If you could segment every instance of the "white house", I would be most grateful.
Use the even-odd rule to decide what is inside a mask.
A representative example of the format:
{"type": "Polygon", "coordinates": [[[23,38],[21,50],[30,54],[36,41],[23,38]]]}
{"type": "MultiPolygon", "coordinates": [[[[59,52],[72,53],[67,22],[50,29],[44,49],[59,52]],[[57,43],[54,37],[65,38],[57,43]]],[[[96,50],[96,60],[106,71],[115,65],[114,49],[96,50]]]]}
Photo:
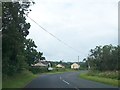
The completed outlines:
{"type": "Polygon", "coordinates": [[[66,67],[61,64],[59,64],[55,66],[58,68],[64,68],[66,67]]]}
{"type": "Polygon", "coordinates": [[[31,66],[37,66],[42,67],[46,67],[47,65],[40,62],[38,63],[37,63],[31,66]]]}
{"type": "Polygon", "coordinates": [[[34,64],[30,65],[32,66],[41,67],[47,67],[48,66],[48,62],[46,61],[39,61],[38,63],[34,64]]]}
{"type": "Polygon", "coordinates": [[[74,63],[71,65],[71,69],[79,69],[80,67],[80,65],[76,63],[74,63]]]}

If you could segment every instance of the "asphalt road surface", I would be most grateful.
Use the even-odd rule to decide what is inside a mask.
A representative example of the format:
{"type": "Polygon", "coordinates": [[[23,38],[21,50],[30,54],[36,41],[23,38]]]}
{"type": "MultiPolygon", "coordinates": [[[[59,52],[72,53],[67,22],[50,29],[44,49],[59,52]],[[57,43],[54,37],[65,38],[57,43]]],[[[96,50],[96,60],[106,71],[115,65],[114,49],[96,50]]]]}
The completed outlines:
{"type": "Polygon", "coordinates": [[[78,90],[80,90],[77,88],[116,88],[118,87],[109,86],[111,85],[104,84],[97,82],[92,81],[80,78],[79,79],[79,74],[84,72],[82,71],[78,72],[68,72],[61,74],[47,74],[41,75],[37,78],[35,79],[26,86],[25,88],[74,88],[78,90]]]}

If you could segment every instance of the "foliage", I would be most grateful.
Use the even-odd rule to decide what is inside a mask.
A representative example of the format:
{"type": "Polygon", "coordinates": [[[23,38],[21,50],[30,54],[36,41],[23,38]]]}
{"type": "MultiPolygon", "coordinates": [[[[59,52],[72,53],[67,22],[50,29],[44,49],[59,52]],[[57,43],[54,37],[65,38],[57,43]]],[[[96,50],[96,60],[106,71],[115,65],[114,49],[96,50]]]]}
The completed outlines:
{"type": "Polygon", "coordinates": [[[37,47],[32,39],[26,39],[26,38],[29,33],[30,23],[27,23],[26,20],[26,16],[31,10],[29,8],[32,4],[32,2],[25,2],[19,1],[21,2],[3,2],[2,5],[2,61],[2,67],[3,77],[9,75],[7,76],[11,76],[15,74],[15,73],[19,73],[25,69],[29,69],[33,63],[37,62],[39,60],[45,59],[45,57],[42,57],[43,53],[39,52],[38,53],[36,49],[37,47]]]}
{"type": "Polygon", "coordinates": [[[26,62],[30,65],[28,66],[31,66],[31,64],[35,64],[36,63],[40,60],[45,60],[45,57],[42,57],[43,53],[39,52],[38,53],[36,49],[37,47],[32,39],[26,39],[24,45],[25,43],[25,49],[24,47],[25,51],[25,53],[27,60],[26,58],[26,62]]]}
{"type": "Polygon", "coordinates": [[[96,46],[96,48],[95,49],[91,49],[90,52],[91,54],[85,59],[84,60],[88,65],[88,67],[89,65],[91,70],[108,71],[114,71],[118,70],[116,71],[120,70],[120,65],[119,67],[120,59],[118,59],[120,55],[119,50],[120,50],[120,46],[104,45],[106,46],[101,47],[103,46],[96,46]]]}
{"type": "Polygon", "coordinates": [[[24,88],[25,86],[26,85],[32,80],[38,76],[33,74],[29,71],[25,70],[26,71],[22,71],[21,73],[14,74],[13,76],[9,76],[5,79],[3,83],[2,82],[3,88],[2,86],[3,90],[4,90],[5,87],[5,89],[8,88],[24,88]]]}
{"type": "Polygon", "coordinates": [[[120,76],[117,74],[120,74],[116,71],[106,71],[102,72],[98,71],[90,71],[86,74],[89,76],[95,76],[107,78],[116,79],[120,80],[120,76]]]}
{"type": "Polygon", "coordinates": [[[21,4],[17,2],[8,2],[10,3],[3,2],[2,5],[2,38],[3,40],[2,44],[3,48],[2,46],[3,63],[2,61],[3,65],[3,73],[6,74],[11,75],[16,72],[20,70],[22,66],[21,66],[20,62],[21,64],[20,58],[23,58],[22,52],[24,52],[24,44],[23,44],[26,36],[27,36],[29,32],[28,31],[29,27],[30,29],[30,24],[25,22],[25,18],[24,13],[25,15],[25,9],[26,11],[30,4],[31,3],[26,3],[26,6],[23,2],[23,4],[21,4]]]}
{"type": "Polygon", "coordinates": [[[30,71],[35,74],[48,72],[47,67],[30,67],[30,71]]]}
{"type": "Polygon", "coordinates": [[[87,68],[87,63],[83,62],[80,62],[80,70],[86,70],[87,68]]]}

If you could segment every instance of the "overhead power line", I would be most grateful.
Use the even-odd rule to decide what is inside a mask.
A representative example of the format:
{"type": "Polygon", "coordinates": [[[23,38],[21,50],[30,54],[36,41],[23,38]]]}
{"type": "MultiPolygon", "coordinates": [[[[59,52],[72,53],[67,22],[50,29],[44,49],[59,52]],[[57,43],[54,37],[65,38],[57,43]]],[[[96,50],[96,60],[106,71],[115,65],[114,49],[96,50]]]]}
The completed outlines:
{"type": "Polygon", "coordinates": [[[49,32],[43,27],[30,17],[27,15],[26,15],[29,19],[39,26],[41,29],[42,27],[42,31],[43,30],[49,34],[60,42],[64,44],[66,46],[72,49],[78,53],[79,53],[81,52],[76,49],[72,47],[57,37],[51,33],[49,32]]]}

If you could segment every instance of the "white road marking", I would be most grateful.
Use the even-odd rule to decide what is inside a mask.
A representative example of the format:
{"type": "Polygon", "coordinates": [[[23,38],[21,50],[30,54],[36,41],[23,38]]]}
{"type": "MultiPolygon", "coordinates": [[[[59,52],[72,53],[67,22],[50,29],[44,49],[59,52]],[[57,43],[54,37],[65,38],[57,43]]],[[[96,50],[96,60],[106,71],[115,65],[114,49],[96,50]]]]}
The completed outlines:
{"type": "Polygon", "coordinates": [[[76,87],[75,88],[76,90],[80,90],[76,87]]]}
{"type": "Polygon", "coordinates": [[[60,79],[62,79],[61,76],[60,79]]]}
{"type": "MultiPolygon", "coordinates": [[[[60,75],[60,80],[61,80],[65,83],[69,85],[70,83],[66,81],[63,79],[62,78],[60,75]]],[[[77,90],[80,90],[76,87],[73,87],[77,90]]]]}
{"type": "Polygon", "coordinates": [[[67,84],[69,84],[67,81],[63,80],[61,80],[67,84]]]}

